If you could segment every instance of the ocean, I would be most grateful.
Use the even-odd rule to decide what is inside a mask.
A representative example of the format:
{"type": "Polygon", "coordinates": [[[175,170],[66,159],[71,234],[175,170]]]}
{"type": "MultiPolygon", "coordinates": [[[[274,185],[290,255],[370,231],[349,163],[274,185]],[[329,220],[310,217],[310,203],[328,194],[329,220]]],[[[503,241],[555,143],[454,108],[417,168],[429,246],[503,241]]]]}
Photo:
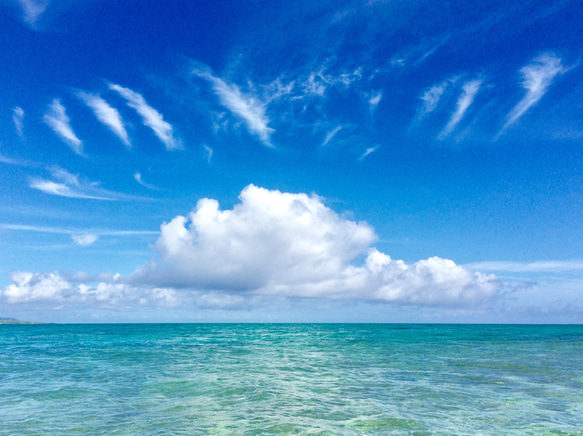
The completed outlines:
{"type": "Polygon", "coordinates": [[[97,324],[75,325],[42,324],[38,325],[0,325],[0,435],[71,435],[75,434],[149,435],[583,435],[583,326],[384,324],[97,324]]]}

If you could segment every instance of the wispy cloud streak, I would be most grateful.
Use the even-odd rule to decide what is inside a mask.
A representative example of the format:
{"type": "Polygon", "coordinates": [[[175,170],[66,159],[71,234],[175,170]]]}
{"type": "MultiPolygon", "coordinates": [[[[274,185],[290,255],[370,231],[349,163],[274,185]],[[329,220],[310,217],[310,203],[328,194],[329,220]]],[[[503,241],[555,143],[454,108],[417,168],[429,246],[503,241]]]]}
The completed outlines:
{"type": "Polygon", "coordinates": [[[447,82],[443,82],[433,86],[422,94],[421,99],[423,104],[419,118],[421,118],[427,114],[435,110],[447,86],[447,82]]]}
{"type": "Polygon", "coordinates": [[[22,8],[23,12],[23,20],[30,25],[33,26],[42,13],[46,10],[49,2],[48,0],[42,0],[38,1],[32,0],[17,0],[22,8]]]}
{"type": "Polygon", "coordinates": [[[527,91],[525,95],[509,113],[507,116],[507,120],[499,134],[500,134],[510,126],[516,122],[533,106],[543,97],[556,76],[563,73],[567,70],[561,63],[561,59],[557,57],[554,53],[546,53],[537,57],[529,64],[525,66],[520,70],[522,77],[522,86],[527,91]]]}
{"type": "Polygon", "coordinates": [[[0,163],[2,163],[10,165],[16,165],[18,164],[17,161],[14,160],[3,156],[3,155],[0,154],[0,163]]]}
{"type": "Polygon", "coordinates": [[[333,138],[343,127],[342,125],[339,125],[331,131],[327,133],[327,134],[322,144],[323,147],[327,145],[333,138]]]}
{"type": "Polygon", "coordinates": [[[70,120],[66,113],[65,108],[61,103],[59,99],[54,99],[50,105],[49,110],[44,116],[45,123],[63,140],[69,145],[74,152],[80,155],[83,155],[83,145],[81,140],[75,134],[70,124],[70,120]]]}
{"type": "Polygon", "coordinates": [[[380,146],[378,145],[375,146],[367,148],[363,154],[358,158],[359,161],[363,161],[366,157],[377,150],[380,146]]]}
{"type": "Polygon", "coordinates": [[[49,180],[41,179],[33,179],[30,184],[30,187],[50,195],[72,198],[102,200],[111,200],[113,199],[93,195],[85,193],[75,188],[64,183],[60,183],[49,180]]]}
{"type": "Polygon", "coordinates": [[[203,144],[203,146],[207,160],[207,161],[210,165],[213,154],[213,149],[207,145],[205,144],[203,144]]]}
{"type": "Polygon", "coordinates": [[[131,230],[107,230],[85,229],[76,229],[62,228],[48,227],[13,224],[0,223],[0,229],[19,231],[25,231],[41,233],[60,234],[72,235],[73,234],[94,234],[100,236],[129,236],[152,235],[159,234],[159,231],[131,230]]]}
{"type": "Polygon", "coordinates": [[[541,272],[555,272],[557,273],[569,271],[579,271],[583,270],[583,260],[569,260],[567,261],[546,261],[524,262],[500,261],[493,261],[479,262],[466,265],[465,266],[471,269],[500,272],[514,272],[518,273],[541,272]]]}
{"type": "Polygon", "coordinates": [[[23,136],[23,130],[24,124],[23,126],[24,116],[24,110],[20,107],[14,107],[13,112],[12,119],[15,126],[17,132],[19,136],[23,136]]]}
{"type": "Polygon", "coordinates": [[[134,109],[142,118],[145,125],[151,128],[160,141],[164,144],[167,150],[183,149],[181,142],[175,137],[172,125],[165,121],[160,113],[148,104],[141,94],[116,84],[109,84],[109,88],[116,92],[126,100],[128,106],[134,109]]]}
{"type": "Polygon", "coordinates": [[[237,85],[228,83],[212,74],[208,67],[194,68],[191,73],[206,80],[211,83],[213,91],[223,106],[236,116],[243,120],[249,132],[260,139],[263,144],[269,147],[273,147],[270,137],[275,130],[268,126],[270,120],[266,115],[266,104],[257,97],[243,94],[237,85]]]}
{"type": "Polygon", "coordinates": [[[151,190],[159,190],[159,188],[154,185],[148,183],[143,180],[141,175],[139,172],[135,172],[134,174],[134,178],[138,184],[139,184],[151,190]]]}
{"type": "Polygon", "coordinates": [[[137,198],[103,189],[99,187],[99,183],[80,180],[78,176],[58,167],[53,167],[48,169],[52,176],[53,180],[37,178],[31,180],[30,187],[50,195],[72,198],[111,201],[128,200],[137,198]]]}
{"type": "Polygon", "coordinates": [[[370,106],[371,111],[375,109],[376,109],[382,98],[382,93],[383,92],[379,91],[377,92],[372,94],[369,99],[368,102],[370,106]]]}
{"type": "Polygon", "coordinates": [[[473,102],[476,95],[483,81],[480,79],[469,81],[463,85],[463,91],[456,104],[456,108],[449,121],[438,137],[438,139],[443,139],[449,135],[463,118],[466,112],[473,102]]]}
{"type": "Polygon", "coordinates": [[[131,148],[131,144],[122,119],[118,111],[107,103],[105,100],[98,95],[82,91],[78,91],[76,94],[93,112],[97,119],[112,131],[115,135],[119,137],[126,147],[131,148]]]}

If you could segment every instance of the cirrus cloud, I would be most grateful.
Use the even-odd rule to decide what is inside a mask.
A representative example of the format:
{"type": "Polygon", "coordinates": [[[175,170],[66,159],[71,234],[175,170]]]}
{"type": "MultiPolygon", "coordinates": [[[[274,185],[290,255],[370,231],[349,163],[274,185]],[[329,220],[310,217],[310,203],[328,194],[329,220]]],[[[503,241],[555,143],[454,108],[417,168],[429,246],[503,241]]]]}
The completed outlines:
{"type": "Polygon", "coordinates": [[[23,129],[24,125],[23,123],[25,114],[23,109],[22,108],[17,106],[18,107],[13,108],[13,114],[12,119],[15,126],[17,132],[19,136],[23,136],[23,129]]]}
{"type": "Polygon", "coordinates": [[[83,143],[75,134],[70,124],[70,120],[66,113],[65,107],[61,103],[59,99],[54,99],[52,103],[49,106],[49,111],[44,116],[44,121],[59,137],[69,145],[74,152],[80,155],[83,155],[83,143]]]}
{"type": "Polygon", "coordinates": [[[100,200],[106,201],[135,200],[140,198],[107,190],[100,187],[98,182],[91,182],[85,179],[81,179],[78,175],[72,174],[66,170],[55,166],[48,168],[53,180],[49,180],[40,178],[35,178],[30,181],[29,187],[51,195],[70,198],[100,200]]]}
{"type": "Polygon", "coordinates": [[[117,109],[112,107],[102,98],[98,95],[82,91],[78,91],[76,94],[93,112],[97,119],[106,126],[123,142],[126,147],[131,148],[131,144],[122,119],[117,109]]]}
{"type": "Polygon", "coordinates": [[[499,134],[503,132],[510,126],[515,123],[533,106],[543,97],[557,75],[562,74],[568,70],[562,64],[560,58],[553,53],[544,53],[536,58],[529,64],[521,68],[520,72],[522,76],[522,86],[527,91],[525,95],[507,115],[507,120],[499,134]]]}
{"type": "Polygon", "coordinates": [[[150,128],[158,138],[165,146],[167,150],[183,149],[181,141],[175,137],[173,126],[164,120],[162,114],[148,104],[142,95],[130,89],[116,84],[110,83],[109,88],[117,93],[126,100],[127,105],[136,111],[142,117],[144,125],[150,128]]]}
{"type": "MultiPolygon", "coordinates": [[[[463,83],[462,92],[456,104],[456,108],[449,121],[440,134],[439,133],[438,139],[443,139],[449,135],[452,132],[462,119],[470,106],[473,102],[476,95],[479,90],[482,83],[481,78],[463,83]]],[[[437,104],[436,100],[435,104],[437,104]]]]}
{"type": "Polygon", "coordinates": [[[208,66],[196,63],[192,70],[192,74],[208,81],[212,86],[213,91],[219,99],[221,105],[227,109],[233,114],[245,122],[248,132],[255,136],[265,145],[269,147],[273,147],[270,137],[275,130],[268,126],[269,120],[266,114],[266,102],[262,101],[256,96],[245,94],[241,91],[237,85],[228,83],[224,80],[214,75],[208,66]]]}

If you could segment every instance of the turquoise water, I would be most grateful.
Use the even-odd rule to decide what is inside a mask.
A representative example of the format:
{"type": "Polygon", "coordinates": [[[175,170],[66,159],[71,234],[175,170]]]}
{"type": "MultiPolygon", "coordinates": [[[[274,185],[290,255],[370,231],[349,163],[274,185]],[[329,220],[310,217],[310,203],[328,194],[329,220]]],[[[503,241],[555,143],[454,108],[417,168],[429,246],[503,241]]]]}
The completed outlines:
{"type": "Polygon", "coordinates": [[[52,434],[135,434],[148,435],[233,434],[416,435],[445,434],[468,435],[583,434],[583,326],[380,325],[336,324],[112,324],[108,325],[0,325],[0,434],[19,435],[52,434]]]}

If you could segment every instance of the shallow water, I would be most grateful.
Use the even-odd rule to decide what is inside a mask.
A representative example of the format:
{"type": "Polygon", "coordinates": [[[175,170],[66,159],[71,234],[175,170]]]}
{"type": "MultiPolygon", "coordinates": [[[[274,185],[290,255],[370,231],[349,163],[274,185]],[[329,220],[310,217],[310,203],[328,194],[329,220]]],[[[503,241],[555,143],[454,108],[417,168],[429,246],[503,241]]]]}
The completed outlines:
{"type": "Polygon", "coordinates": [[[583,435],[583,326],[541,326],[370,324],[113,324],[105,325],[0,325],[0,434],[134,434],[153,435],[230,434],[421,435],[448,434],[487,435],[514,434],[583,435]]]}

